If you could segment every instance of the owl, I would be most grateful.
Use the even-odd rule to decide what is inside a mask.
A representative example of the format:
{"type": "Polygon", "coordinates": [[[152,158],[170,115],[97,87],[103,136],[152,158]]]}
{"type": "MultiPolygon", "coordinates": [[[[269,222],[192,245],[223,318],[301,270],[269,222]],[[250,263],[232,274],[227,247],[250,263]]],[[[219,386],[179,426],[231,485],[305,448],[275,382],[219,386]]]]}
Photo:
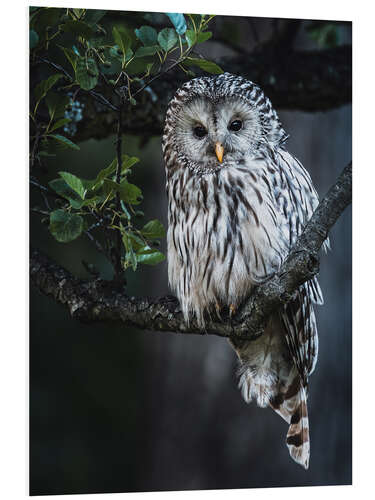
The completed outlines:
{"type": "MultiPolygon", "coordinates": [[[[162,144],[166,175],[166,187],[168,199],[168,274],[170,286],[177,295],[186,323],[194,317],[203,329],[208,318],[226,311],[231,316],[258,285],[277,272],[318,204],[318,197],[309,175],[299,161],[286,150],[287,135],[269,100],[257,85],[239,76],[224,73],[217,76],[196,78],[186,83],[177,92],[167,108],[162,144]]],[[[314,370],[318,353],[318,336],[313,304],[323,304],[319,283],[315,278],[301,286],[289,303],[272,314],[262,336],[252,341],[232,340],[231,344],[239,357],[239,386],[246,402],[256,401],[259,407],[272,407],[289,425],[286,442],[291,457],[306,469],[309,465],[310,446],[307,401],[308,378],[314,370]]]]}

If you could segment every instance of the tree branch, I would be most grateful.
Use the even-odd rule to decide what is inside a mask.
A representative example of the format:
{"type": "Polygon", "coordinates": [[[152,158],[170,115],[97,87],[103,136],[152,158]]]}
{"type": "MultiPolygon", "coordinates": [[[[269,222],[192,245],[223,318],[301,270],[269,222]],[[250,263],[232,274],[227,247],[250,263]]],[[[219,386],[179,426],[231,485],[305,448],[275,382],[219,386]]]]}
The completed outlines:
{"type": "MultiPolygon", "coordinates": [[[[262,45],[245,57],[241,55],[224,58],[215,61],[226,71],[244,76],[258,84],[269,98],[276,109],[310,111],[326,111],[350,103],[352,98],[352,60],[351,46],[347,45],[325,50],[295,51],[285,47],[280,51],[273,45],[262,45]]],[[[161,135],[166,107],[178,87],[190,77],[181,72],[164,73],[154,86],[151,81],[146,84],[152,87],[153,93],[143,92],[137,96],[137,105],[132,107],[132,112],[124,117],[123,127],[124,133],[143,136],[161,135]]],[[[88,95],[81,94],[85,104],[84,118],[77,125],[77,132],[73,139],[77,142],[91,138],[101,139],[116,133],[117,115],[99,102],[93,102],[88,95]]],[[[109,89],[103,86],[102,93],[109,99],[111,98],[109,89]]],[[[197,76],[203,74],[194,69],[197,76]]]]}
{"type": "Polygon", "coordinates": [[[351,203],[352,183],[352,167],[350,163],[343,171],[337,181],[322,200],[278,273],[266,282],[258,286],[235,318],[223,322],[208,320],[205,330],[200,329],[194,320],[188,325],[184,322],[180,307],[176,298],[168,296],[156,299],[128,297],[116,283],[98,279],[90,280],[80,280],[37,250],[32,250],[30,258],[30,273],[31,281],[42,293],[53,297],[57,302],[66,306],[74,318],[87,322],[102,321],[115,321],[146,330],[175,332],[176,333],[211,334],[238,339],[255,339],[261,335],[270,313],[291,299],[295,290],[302,284],[313,277],[319,270],[318,253],[331,228],[347,206],[351,203]]]}

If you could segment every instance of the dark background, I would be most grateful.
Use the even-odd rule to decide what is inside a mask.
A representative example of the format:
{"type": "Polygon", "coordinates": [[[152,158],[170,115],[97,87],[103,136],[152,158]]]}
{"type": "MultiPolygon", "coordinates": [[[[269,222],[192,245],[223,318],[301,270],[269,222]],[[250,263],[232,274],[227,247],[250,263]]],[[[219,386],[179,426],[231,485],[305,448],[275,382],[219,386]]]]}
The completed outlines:
{"type": "MultiPolygon", "coordinates": [[[[316,309],[320,338],[320,353],[318,363],[310,382],[309,410],[311,443],[310,467],[307,472],[291,460],[285,443],[287,424],[270,409],[260,409],[243,401],[237,387],[235,356],[226,340],[213,336],[180,335],[141,331],[122,326],[82,324],[71,319],[67,311],[31,287],[30,292],[30,494],[45,494],[111,492],[351,484],[352,470],[351,213],[348,208],[333,229],[331,235],[332,252],[322,256],[320,278],[326,304],[316,309]]],[[[288,150],[295,154],[309,171],[319,194],[323,196],[351,157],[351,105],[327,112],[306,113],[291,111],[278,113],[289,136],[288,150]]],[[[166,224],[165,181],[161,155],[160,137],[153,137],[144,147],[136,137],[124,136],[124,151],[140,157],[141,162],[134,170],[134,182],[142,187],[145,198],[143,206],[147,219],[158,217],[166,224]]],[[[56,243],[38,216],[32,215],[30,221],[30,237],[32,245],[38,247],[77,276],[88,277],[80,258],[95,263],[102,271],[103,277],[111,278],[111,267],[83,237],[67,245],[56,243]]],[[[115,157],[114,137],[102,141],[90,140],[80,144],[81,152],[65,152],[49,165],[50,169],[43,182],[56,177],[56,171],[63,169],[90,179],[115,157]]],[[[144,267],[135,273],[128,271],[128,292],[132,295],[160,296],[168,293],[167,267],[165,262],[153,268],[144,267]]],[[[219,16],[217,21],[250,37],[245,19],[219,16]]],[[[254,19],[260,35],[265,37],[274,27],[272,19],[254,19]]],[[[317,46],[301,28],[296,41],[297,48],[309,48],[317,46]]],[[[351,42],[350,27],[339,27],[340,42],[351,42]]],[[[215,59],[224,49],[214,42],[205,49],[215,59]]],[[[38,202],[37,193],[31,193],[31,204],[38,202]]]]}

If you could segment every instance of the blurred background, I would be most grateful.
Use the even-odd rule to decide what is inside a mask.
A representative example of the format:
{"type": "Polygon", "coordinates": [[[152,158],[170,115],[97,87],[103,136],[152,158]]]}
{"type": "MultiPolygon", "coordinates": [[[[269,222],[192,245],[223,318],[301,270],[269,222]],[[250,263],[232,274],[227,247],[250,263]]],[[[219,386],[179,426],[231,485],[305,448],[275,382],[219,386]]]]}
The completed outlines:
{"type": "MultiPolygon", "coordinates": [[[[30,293],[30,494],[49,494],[297,486],[352,484],[352,433],[351,212],[349,207],[331,231],[332,251],[321,259],[320,283],[325,297],[325,305],[316,308],[320,340],[319,361],[310,382],[309,410],[311,445],[310,467],[307,472],[291,460],[285,443],[287,424],[270,409],[262,409],[244,402],[237,388],[235,356],[226,340],[213,336],[176,335],[172,333],[145,332],[127,327],[102,324],[86,325],[71,319],[66,310],[31,286],[30,293]]],[[[351,104],[326,112],[277,111],[289,137],[288,150],[297,156],[310,173],[319,195],[323,196],[349,161],[352,153],[351,104]]],[[[131,181],[143,188],[145,220],[159,218],[167,226],[167,206],[160,136],[149,137],[147,142],[138,137],[124,135],[124,152],[141,158],[131,181]]],[[[80,278],[89,277],[81,263],[82,258],[97,265],[104,278],[111,278],[111,266],[84,237],[65,245],[54,240],[36,214],[30,216],[30,242],[80,278]]],[[[42,180],[45,185],[61,169],[90,179],[115,157],[114,136],[101,140],[90,139],[80,144],[81,152],[65,152],[48,162],[48,170],[42,180]]],[[[142,267],[135,273],[127,271],[128,295],[160,296],[168,294],[167,265],[165,261],[155,267],[142,267]]],[[[215,38],[215,26],[238,32],[243,41],[254,43],[246,19],[218,16],[212,29],[215,38]]],[[[202,45],[202,52],[215,60],[224,53],[230,56],[230,50],[213,41],[202,45]]],[[[274,20],[253,18],[258,37],[266,38],[275,26],[274,20]]],[[[295,43],[297,49],[317,48],[315,41],[300,28],[295,43]]],[[[351,25],[340,26],[338,43],[351,43],[351,25]]],[[[39,203],[39,194],[31,190],[31,205],[39,203]]],[[[167,243],[163,240],[161,249],[165,252],[167,243]]]]}

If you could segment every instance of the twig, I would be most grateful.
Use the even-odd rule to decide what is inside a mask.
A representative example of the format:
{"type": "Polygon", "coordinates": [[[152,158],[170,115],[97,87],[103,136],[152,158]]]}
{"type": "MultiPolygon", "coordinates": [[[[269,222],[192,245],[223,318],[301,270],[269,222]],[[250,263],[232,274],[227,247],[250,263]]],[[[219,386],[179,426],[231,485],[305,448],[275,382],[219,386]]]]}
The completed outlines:
{"type": "Polygon", "coordinates": [[[142,87],[132,94],[133,97],[140,93],[152,83],[163,75],[166,74],[176,67],[180,65],[187,58],[191,51],[192,51],[193,47],[191,47],[191,48],[187,50],[183,57],[181,57],[173,63],[168,67],[162,71],[161,71],[148,80],[142,87]]]}
{"type": "Polygon", "coordinates": [[[107,107],[113,111],[118,111],[118,107],[117,107],[111,103],[101,94],[93,90],[89,90],[91,91],[86,91],[91,95],[99,102],[100,102],[107,107]]]}
{"type": "Polygon", "coordinates": [[[30,178],[30,184],[35,187],[39,189],[42,196],[48,195],[54,198],[57,198],[63,200],[66,202],[68,201],[62,196],[43,185],[33,178],[30,178]]]}
{"type": "MultiPolygon", "coordinates": [[[[110,102],[101,94],[100,93],[93,90],[92,90],[85,91],[92,96],[96,100],[113,111],[117,111],[118,109],[117,107],[110,102]]],[[[64,75],[69,81],[74,82],[74,80],[72,76],[60,65],[53,62],[45,58],[38,56],[37,59],[41,62],[43,62],[53,67],[64,74],[64,75]]]]}
{"type": "MultiPolygon", "coordinates": [[[[117,160],[116,177],[116,181],[119,185],[121,180],[122,162],[122,117],[123,101],[121,101],[118,112],[118,125],[116,143],[117,160]]],[[[123,272],[121,260],[122,242],[121,234],[120,230],[116,230],[116,243],[115,268],[116,277],[120,278],[123,274],[123,272]]],[[[120,193],[118,190],[116,193],[116,207],[117,213],[121,213],[121,200],[120,193]]],[[[118,224],[119,226],[120,221],[119,219],[118,224]]]]}
{"type": "Polygon", "coordinates": [[[48,216],[50,215],[50,213],[46,211],[38,209],[38,208],[33,207],[29,209],[31,210],[30,211],[39,215],[48,216]]]}
{"type": "Polygon", "coordinates": [[[97,250],[101,253],[110,261],[110,259],[107,253],[104,249],[102,245],[100,243],[96,238],[94,238],[89,229],[84,232],[85,234],[92,243],[94,243],[95,246],[97,250]]]}
{"type": "Polygon", "coordinates": [[[38,123],[36,126],[36,132],[32,149],[31,153],[30,164],[30,168],[32,169],[33,167],[35,162],[35,158],[41,135],[40,125],[38,123]]]}
{"type": "MultiPolygon", "coordinates": [[[[63,197],[57,193],[44,186],[34,179],[32,177],[30,180],[30,184],[39,189],[41,195],[45,203],[48,212],[42,211],[35,208],[31,208],[31,211],[40,215],[45,215],[50,216],[51,208],[46,197],[47,194],[55,199],[60,199],[66,202],[68,201],[63,197]]],[[[104,222],[102,218],[101,220],[95,213],[96,212],[91,211],[90,214],[96,217],[99,221],[88,228],[84,233],[88,237],[91,242],[95,244],[96,249],[101,253],[112,263],[112,260],[101,244],[90,232],[104,222]]]]}
{"type": "MultiPolygon", "coordinates": [[[[226,57],[216,61],[223,70],[240,75],[251,80],[261,87],[276,109],[284,110],[315,111],[325,111],[350,103],[352,99],[351,60],[351,46],[346,45],[324,50],[302,51],[287,50],[280,52],[262,47],[246,56],[237,56],[226,57]]],[[[146,106],[133,106],[131,115],[123,117],[123,128],[126,133],[141,136],[162,134],[164,116],[167,105],[178,87],[182,85],[189,77],[182,72],[173,71],[160,78],[157,85],[151,85],[157,98],[153,100],[149,98],[146,106]]],[[[79,142],[94,137],[101,140],[117,132],[117,114],[93,107],[97,119],[93,121],[87,113],[79,123],[75,139],[79,142]]],[[[197,75],[206,74],[195,69],[197,75]]],[[[150,79],[144,86],[152,84],[150,79]]]]}

